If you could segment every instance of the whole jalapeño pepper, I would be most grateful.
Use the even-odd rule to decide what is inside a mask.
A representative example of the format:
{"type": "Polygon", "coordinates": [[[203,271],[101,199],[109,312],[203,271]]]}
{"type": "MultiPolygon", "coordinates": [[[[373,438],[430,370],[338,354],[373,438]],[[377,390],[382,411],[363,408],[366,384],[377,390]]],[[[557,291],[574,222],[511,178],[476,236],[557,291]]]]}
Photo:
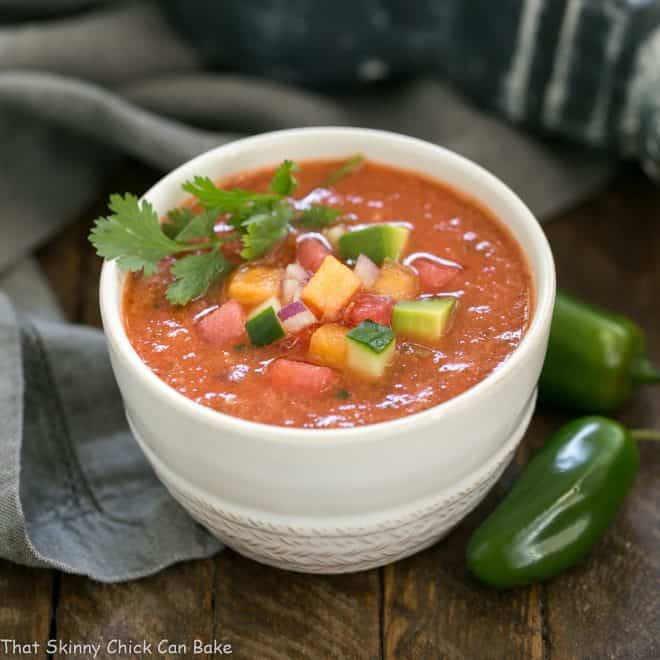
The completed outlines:
{"type": "Polygon", "coordinates": [[[588,305],[558,291],[555,305],[546,359],[539,382],[539,396],[541,402],[589,413],[607,413],[619,408],[639,385],[647,383],[660,383],[660,370],[652,365],[645,354],[645,343],[643,334],[639,327],[627,318],[588,305]]]}
{"type": "Polygon", "coordinates": [[[660,440],[660,431],[629,431],[615,421],[594,416],[578,419],[562,427],[532,459],[505,498],[474,533],[467,546],[466,557],[469,570],[484,583],[501,589],[537,582],[553,577],[582,559],[604,533],[631,487],[638,469],[639,459],[637,440],[644,438],[660,440]]]}

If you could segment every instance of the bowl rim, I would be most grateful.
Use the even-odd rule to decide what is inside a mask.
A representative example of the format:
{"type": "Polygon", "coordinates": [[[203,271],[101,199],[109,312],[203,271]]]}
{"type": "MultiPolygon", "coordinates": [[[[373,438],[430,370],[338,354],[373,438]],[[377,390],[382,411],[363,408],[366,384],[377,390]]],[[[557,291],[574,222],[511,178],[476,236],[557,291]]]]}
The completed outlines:
{"type": "MultiPolygon", "coordinates": [[[[453,186],[460,192],[475,199],[487,209],[489,205],[479,199],[478,190],[483,189],[505,197],[515,212],[527,224],[526,229],[540,256],[537,264],[540,276],[535,279],[535,307],[529,328],[512,354],[485,378],[455,397],[427,409],[388,421],[346,428],[305,428],[273,425],[239,418],[204,406],[183,395],[159,378],[142,360],[128,339],[121,317],[120,275],[115,260],[104,260],[99,285],[99,301],[104,330],[107,340],[139,383],[183,415],[193,417],[221,431],[258,438],[265,443],[302,444],[322,440],[325,445],[378,441],[383,433],[412,432],[416,425],[421,427],[440,422],[444,415],[469,410],[482,398],[511,378],[543,339],[545,325],[550,323],[554,302],[556,281],[553,256],[545,234],[536,218],[516,193],[494,175],[480,165],[442,146],[406,135],[377,129],[327,126],[298,128],[272,131],[236,140],[211,149],[185,162],[161,178],[140,197],[140,201],[151,196],[158,188],[179,185],[182,172],[222,155],[223,150],[232,155],[239,149],[257,147],[275,137],[296,139],[304,136],[330,139],[338,134],[376,138],[427,151],[434,151],[436,156],[464,170],[474,184],[474,191],[453,186]]],[[[520,246],[526,259],[532,264],[532,257],[520,246]]],[[[386,158],[378,161],[397,167],[396,163],[388,163],[386,158]]]]}

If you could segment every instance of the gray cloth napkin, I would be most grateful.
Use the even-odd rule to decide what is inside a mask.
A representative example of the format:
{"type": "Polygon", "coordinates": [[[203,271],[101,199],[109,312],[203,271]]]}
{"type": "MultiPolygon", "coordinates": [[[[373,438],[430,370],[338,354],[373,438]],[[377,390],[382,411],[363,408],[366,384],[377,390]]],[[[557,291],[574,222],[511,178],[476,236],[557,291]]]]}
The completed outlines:
{"type": "Polygon", "coordinates": [[[98,194],[99,183],[121,154],[131,155],[165,171],[201,152],[245,134],[290,127],[316,125],[355,125],[385,128],[425,138],[459,152],[489,168],[512,186],[541,218],[547,218],[593,193],[611,175],[614,165],[567,146],[547,145],[473,108],[440,80],[422,79],[328,95],[234,75],[205,72],[195,53],[163,18],[156,3],[116,3],[77,13],[70,10],[96,4],[82,0],[0,2],[0,17],[44,10],[51,16],[60,9],[68,13],[62,18],[0,25],[0,203],[2,207],[0,261],[0,557],[31,565],[53,567],[105,581],[127,580],[152,573],[176,561],[212,555],[222,547],[188,517],[160,485],[129,434],[100,331],[66,323],[29,253],[59,230],[75,211],[98,194]]]}

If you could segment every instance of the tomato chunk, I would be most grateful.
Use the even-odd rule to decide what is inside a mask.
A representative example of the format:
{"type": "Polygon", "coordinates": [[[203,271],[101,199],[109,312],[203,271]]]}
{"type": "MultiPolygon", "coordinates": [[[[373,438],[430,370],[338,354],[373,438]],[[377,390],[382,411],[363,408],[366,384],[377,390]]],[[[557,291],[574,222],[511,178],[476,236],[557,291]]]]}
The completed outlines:
{"type": "Polygon", "coordinates": [[[433,293],[441,291],[460,271],[460,267],[434,261],[430,259],[421,258],[416,260],[411,264],[418,271],[419,283],[421,292],[426,293],[433,293]]]}
{"type": "Polygon", "coordinates": [[[296,243],[296,254],[297,260],[307,271],[315,272],[319,269],[323,261],[332,252],[320,240],[313,238],[304,238],[296,243]]]}
{"type": "Polygon", "coordinates": [[[245,334],[245,322],[246,318],[242,306],[235,300],[229,300],[219,308],[204,316],[199,322],[197,327],[202,336],[209,342],[222,346],[237,342],[244,338],[245,334]]]}
{"type": "Polygon", "coordinates": [[[390,325],[394,300],[387,296],[363,293],[356,296],[353,303],[348,309],[346,315],[346,321],[351,325],[357,326],[363,321],[370,320],[383,325],[390,325]]]}
{"type": "Polygon", "coordinates": [[[310,396],[320,396],[339,383],[339,375],[330,368],[284,358],[274,361],[269,370],[272,385],[276,389],[293,395],[310,396]]]}

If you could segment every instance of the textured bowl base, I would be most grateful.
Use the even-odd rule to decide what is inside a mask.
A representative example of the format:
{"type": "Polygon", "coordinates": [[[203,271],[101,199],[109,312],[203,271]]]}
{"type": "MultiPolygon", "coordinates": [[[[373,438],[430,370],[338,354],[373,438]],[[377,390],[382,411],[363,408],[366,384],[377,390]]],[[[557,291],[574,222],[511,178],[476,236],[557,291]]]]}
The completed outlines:
{"type": "Polygon", "coordinates": [[[308,573],[333,574],[366,570],[391,563],[427,548],[444,536],[478,505],[499,478],[509,463],[529,424],[536,400],[535,392],[519,417],[519,422],[510,437],[488,463],[448,490],[402,508],[385,511],[376,516],[368,515],[368,522],[345,522],[333,526],[332,521],[302,519],[285,522],[266,512],[238,510],[216,497],[207,495],[181,478],[153,454],[136,432],[129,417],[129,423],[140,446],[161,480],[175,499],[202,525],[229,547],[237,552],[258,562],[284,569],[308,573]]]}

